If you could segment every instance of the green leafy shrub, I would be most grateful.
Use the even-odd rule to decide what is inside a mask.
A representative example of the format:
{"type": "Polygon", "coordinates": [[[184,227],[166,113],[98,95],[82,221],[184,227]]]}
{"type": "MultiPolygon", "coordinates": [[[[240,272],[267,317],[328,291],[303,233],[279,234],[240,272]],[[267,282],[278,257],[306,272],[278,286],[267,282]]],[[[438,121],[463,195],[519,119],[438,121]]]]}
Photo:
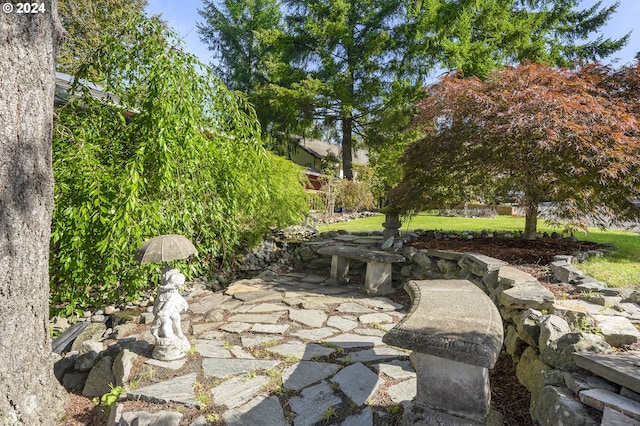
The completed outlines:
{"type": "Polygon", "coordinates": [[[107,34],[91,63],[81,66],[77,81],[88,75],[104,75],[102,86],[109,96],[101,98],[92,95],[85,85],[76,85],[75,94],[56,114],[53,151],[55,186],[55,201],[50,256],[51,298],[53,310],[69,315],[86,306],[94,306],[124,298],[131,300],[159,278],[160,265],[139,265],[132,260],[134,252],[147,238],[166,233],[180,233],[193,241],[200,254],[193,262],[177,264],[190,276],[201,275],[231,263],[236,252],[257,242],[271,226],[282,226],[301,221],[307,210],[307,200],[302,184],[304,176],[300,168],[267,152],[260,143],[260,130],[253,111],[240,94],[230,91],[190,54],[183,52],[175,35],[158,20],[141,17],[125,26],[127,34],[107,34]]]}
{"type": "Polygon", "coordinates": [[[359,211],[363,209],[368,209],[373,208],[374,197],[367,183],[353,180],[341,180],[335,183],[336,191],[336,206],[340,206],[350,211],[359,211]]]}

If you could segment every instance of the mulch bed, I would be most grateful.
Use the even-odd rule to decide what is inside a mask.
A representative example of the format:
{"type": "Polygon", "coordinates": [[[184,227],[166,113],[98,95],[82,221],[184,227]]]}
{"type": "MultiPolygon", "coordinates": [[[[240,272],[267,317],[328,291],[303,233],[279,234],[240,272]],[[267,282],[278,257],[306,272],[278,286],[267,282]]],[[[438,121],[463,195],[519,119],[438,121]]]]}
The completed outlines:
{"type": "MultiPolygon", "coordinates": [[[[457,235],[452,235],[439,239],[431,238],[423,235],[416,242],[406,244],[419,249],[428,249],[449,250],[463,253],[468,252],[481,254],[505,261],[533,275],[538,279],[559,298],[568,290],[563,284],[555,282],[544,268],[553,261],[553,257],[557,255],[569,255],[578,252],[601,249],[608,249],[612,247],[591,242],[563,239],[541,238],[533,240],[526,240],[522,238],[480,237],[465,239],[457,235]]],[[[530,394],[526,388],[517,380],[514,363],[509,355],[503,349],[494,368],[490,370],[491,400],[492,407],[503,414],[506,425],[519,426],[533,426],[529,412],[530,394]]]]}
{"type": "Polygon", "coordinates": [[[407,245],[422,249],[429,249],[450,250],[460,252],[471,252],[485,255],[502,260],[515,265],[525,264],[546,266],[553,260],[554,255],[569,255],[577,252],[610,248],[609,246],[587,241],[572,241],[563,239],[541,238],[533,240],[528,240],[521,238],[479,237],[471,239],[464,239],[459,236],[449,236],[441,239],[429,238],[423,235],[418,240],[407,245]]]}

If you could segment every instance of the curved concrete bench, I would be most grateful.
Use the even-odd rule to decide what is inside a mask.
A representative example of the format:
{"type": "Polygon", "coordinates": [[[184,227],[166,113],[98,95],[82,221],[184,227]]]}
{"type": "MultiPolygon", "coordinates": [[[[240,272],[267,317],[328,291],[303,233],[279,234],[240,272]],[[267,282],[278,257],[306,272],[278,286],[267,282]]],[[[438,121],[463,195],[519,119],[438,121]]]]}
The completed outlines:
{"type": "Polygon", "coordinates": [[[365,278],[365,290],[368,295],[378,295],[391,293],[395,291],[392,287],[392,269],[391,264],[395,262],[404,262],[405,258],[401,255],[356,247],[351,247],[339,245],[322,247],[317,250],[318,254],[331,255],[332,259],[330,277],[338,282],[343,282],[347,280],[349,269],[349,259],[365,262],[367,264],[365,278]]]}
{"type": "Polygon", "coordinates": [[[490,406],[490,391],[488,370],[494,366],[503,343],[503,328],[500,313],[486,294],[469,280],[424,280],[407,282],[405,288],[412,300],[412,306],[406,317],[382,338],[385,343],[414,351],[411,355],[417,374],[417,393],[414,403],[417,409],[404,411],[407,424],[486,424],[490,406]],[[450,422],[441,423],[442,418],[450,422]]]}

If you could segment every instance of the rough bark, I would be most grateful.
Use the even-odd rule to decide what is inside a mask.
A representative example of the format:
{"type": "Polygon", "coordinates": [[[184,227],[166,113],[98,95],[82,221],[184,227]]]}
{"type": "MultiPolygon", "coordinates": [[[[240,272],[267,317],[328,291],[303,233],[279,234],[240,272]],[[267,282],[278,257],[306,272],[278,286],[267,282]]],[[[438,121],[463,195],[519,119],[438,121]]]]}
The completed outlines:
{"type": "Polygon", "coordinates": [[[349,180],[353,180],[352,156],[353,144],[352,137],[352,133],[353,119],[350,117],[346,117],[342,119],[342,158],[344,178],[349,180]]]}
{"type": "Polygon", "coordinates": [[[48,256],[53,197],[52,157],[51,146],[55,81],[55,58],[64,32],[58,22],[56,4],[56,0],[44,2],[45,12],[19,14],[15,3],[12,12],[5,10],[0,13],[0,150],[2,157],[0,164],[0,288],[0,358],[3,362],[0,377],[0,425],[53,425],[58,420],[63,408],[62,391],[53,374],[50,337],[48,332],[49,294],[48,256]]]}
{"type": "Polygon", "coordinates": [[[533,202],[526,205],[524,238],[530,240],[535,240],[537,232],[538,206],[537,202],[533,202]]]}

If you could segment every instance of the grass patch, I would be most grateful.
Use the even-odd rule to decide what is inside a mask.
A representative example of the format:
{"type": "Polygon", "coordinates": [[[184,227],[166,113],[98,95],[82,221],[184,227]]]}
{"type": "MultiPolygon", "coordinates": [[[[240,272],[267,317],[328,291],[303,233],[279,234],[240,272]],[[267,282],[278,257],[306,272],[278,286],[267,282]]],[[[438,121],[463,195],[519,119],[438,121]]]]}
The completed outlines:
{"type": "MultiPolygon", "coordinates": [[[[574,234],[577,239],[606,244],[614,244],[618,249],[605,256],[592,258],[580,264],[579,268],[587,274],[613,287],[620,287],[640,289],[640,235],[636,233],[614,230],[602,230],[593,227],[588,234],[581,232],[574,234]]],[[[524,230],[525,221],[523,217],[506,216],[502,215],[492,218],[478,218],[448,217],[425,214],[419,214],[404,222],[401,231],[406,232],[420,229],[425,230],[438,230],[455,232],[472,231],[515,231],[524,230]]],[[[380,214],[351,221],[319,226],[320,231],[332,231],[345,230],[352,233],[378,231],[383,230],[384,215],[380,214]]],[[[562,230],[550,226],[541,221],[538,225],[538,231],[550,233],[554,231],[558,232],[562,230]]]]}

